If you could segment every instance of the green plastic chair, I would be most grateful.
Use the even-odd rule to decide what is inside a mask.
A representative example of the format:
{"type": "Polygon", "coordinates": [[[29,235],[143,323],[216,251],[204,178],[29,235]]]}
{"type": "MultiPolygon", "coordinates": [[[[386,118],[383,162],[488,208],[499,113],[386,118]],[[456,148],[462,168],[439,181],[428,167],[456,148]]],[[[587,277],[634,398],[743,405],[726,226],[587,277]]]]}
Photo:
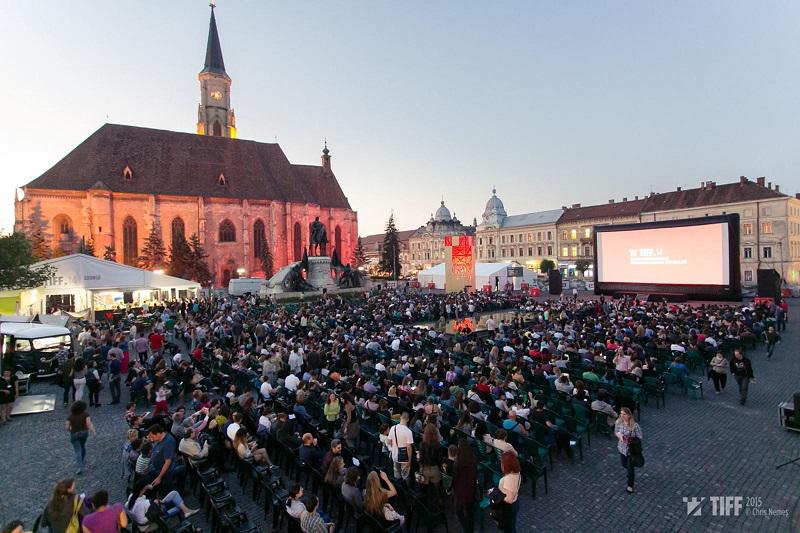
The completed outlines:
{"type": "Polygon", "coordinates": [[[694,398],[697,398],[698,390],[699,392],[700,398],[704,398],[703,393],[703,386],[702,382],[693,379],[687,376],[684,376],[682,382],[685,393],[691,392],[694,398]]]}

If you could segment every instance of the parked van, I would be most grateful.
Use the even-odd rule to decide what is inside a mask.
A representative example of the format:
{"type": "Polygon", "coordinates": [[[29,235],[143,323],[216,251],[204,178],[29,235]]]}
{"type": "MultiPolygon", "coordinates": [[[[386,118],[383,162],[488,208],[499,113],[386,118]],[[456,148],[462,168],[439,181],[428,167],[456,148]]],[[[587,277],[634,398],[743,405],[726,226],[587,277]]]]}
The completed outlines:
{"type": "Polygon", "coordinates": [[[10,367],[13,373],[20,372],[41,378],[55,375],[58,371],[58,362],[56,356],[62,343],[74,353],[74,349],[70,330],[64,327],[26,322],[1,322],[0,327],[0,349],[2,349],[2,358],[0,358],[0,368],[10,367]]]}
{"type": "Polygon", "coordinates": [[[232,296],[241,296],[247,293],[258,295],[261,286],[266,284],[266,280],[259,278],[237,278],[230,280],[228,288],[228,294],[232,296]]]}

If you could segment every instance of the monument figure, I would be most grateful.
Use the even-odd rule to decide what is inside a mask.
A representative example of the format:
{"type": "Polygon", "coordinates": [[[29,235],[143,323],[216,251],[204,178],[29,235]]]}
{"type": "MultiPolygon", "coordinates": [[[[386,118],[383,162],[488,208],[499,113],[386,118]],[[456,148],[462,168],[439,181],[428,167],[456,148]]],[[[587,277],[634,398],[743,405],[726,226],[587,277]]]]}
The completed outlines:
{"type": "Polygon", "coordinates": [[[323,256],[326,254],[326,246],[328,242],[325,226],[319,220],[317,216],[311,226],[311,244],[310,249],[312,255],[323,256]]]}

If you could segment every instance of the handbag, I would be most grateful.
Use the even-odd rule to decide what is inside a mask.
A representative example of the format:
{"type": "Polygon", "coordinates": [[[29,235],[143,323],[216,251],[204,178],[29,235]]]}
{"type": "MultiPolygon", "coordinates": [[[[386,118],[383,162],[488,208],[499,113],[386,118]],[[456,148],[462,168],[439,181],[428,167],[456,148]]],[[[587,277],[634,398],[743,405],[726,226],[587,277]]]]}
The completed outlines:
{"type": "Polygon", "coordinates": [[[630,442],[629,447],[629,453],[628,460],[631,465],[636,468],[640,468],[644,466],[645,460],[642,451],[642,445],[641,440],[637,437],[633,437],[630,442]]]}
{"type": "Polygon", "coordinates": [[[398,454],[397,463],[407,463],[411,461],[408,454],[408,450],[406,446],[400,448],[397,440],[396,431],[396,424],[394,428],[394,442],[397,447],[398,445],[398,454]]]}
{"type": "Polygon", "coordinates": [[[162,505],[158,502],[152,501],[145,514],[145,516],[149,522],[153,522],[160,518],[166,514],[164,509],[162,505]]]}
{"type": "Polygon", "coordinates": [[[73,512],[69,523],[64,533],[79,533],[81,528],[79,516],[79,511],[84,500],[80,497],[75,497],[73,508],[73,512]]]}

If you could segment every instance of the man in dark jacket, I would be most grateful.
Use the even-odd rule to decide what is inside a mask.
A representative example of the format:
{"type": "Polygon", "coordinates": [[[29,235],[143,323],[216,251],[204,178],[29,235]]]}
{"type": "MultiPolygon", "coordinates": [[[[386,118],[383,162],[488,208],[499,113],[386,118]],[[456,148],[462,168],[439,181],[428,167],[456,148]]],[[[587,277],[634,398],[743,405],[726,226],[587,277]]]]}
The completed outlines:
{"type": "Polygon", "coordinates": [[[737,349],[734,353],[734,357],[731,359],[730,368],[731,373],[737,382],[740,396],[740,404],[745,405],[747,398],[749,384],[751,381],[755,383],[752,367],[750,360],[744,356],[741,350],[737,349]]]}

